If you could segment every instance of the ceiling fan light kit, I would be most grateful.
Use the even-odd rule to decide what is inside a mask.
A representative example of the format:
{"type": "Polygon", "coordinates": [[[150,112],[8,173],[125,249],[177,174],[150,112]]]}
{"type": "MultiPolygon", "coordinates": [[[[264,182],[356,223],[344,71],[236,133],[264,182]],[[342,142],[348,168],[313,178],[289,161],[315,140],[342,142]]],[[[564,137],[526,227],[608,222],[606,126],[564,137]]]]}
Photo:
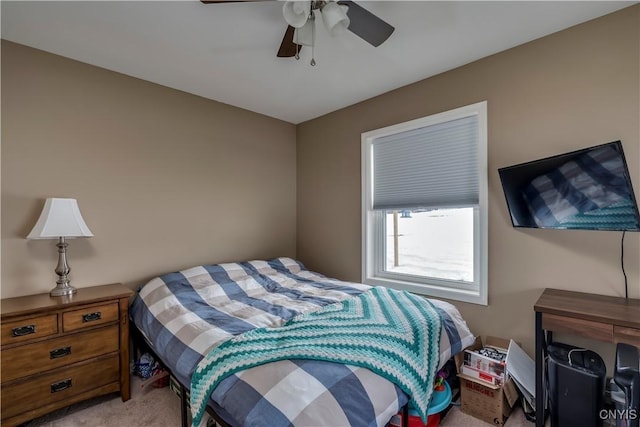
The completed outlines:
{"type": "Polygon", "coordinates": [[[312,12],[311,17],[306,21],[304,25],[294,30],[293,42],[298,45],[303,46],[313,46],[315,41],[315,17],[312,12]]]}
{"type": "Polygon", "coordinates": [[[314,58],[315,34],[315,26],[316,16],[321,14],[323,20],[326,28],[332,36],[345,31],[349,27],[350,21],[347,15],[348,6],[339,4],[332,0],[324,1],[306,1],[295,0],[291,1],[286,1],[283,6],[283,15],[286,21],[290,26],[295,28],[292,41],[296,45],[294,58],[299,59],[300,46],[311,46],[312,50],[312,58],[310,64],[315,67],[316,62],[314,58]]]}
{"type": "Polygon", "coordinates": [[[327,2],[322,9],[322,15],[325,26],[332,37],[333,36],[340,34],[346,31],[350,24],[350,20],[347,14],[348,10],[348,6],[344,5],[340,5],[334,2],[327,2]]]}
{"type": "MultiPolygon", "coordinates": [[[[310,46],[312,50],[312,58],[310,63],[313,67],[316,63],[313,57],[315,41],[315,30],[316,18],[320,15],[328,32],[333,36],[348,30],[376,48],[389,38],[394,31],[394,27],[351,0],[289,0],[284,2],[283,9],[283,15],[288,26],[277,53],[278,57],[291,57],[300,58],[299,54],[302,46],[310,46]]],[[[206,4],[232,3],[240,1],[250,2],[262,0],[200,0],[206,4]]]]}
{"type": "Polygon", "coordinates": [[[307,21],[310,15],[311,9],[311,1],[286,1],[283,6],[283,14],[286,22],[295,28],[301,28],[307,21]]]}
{"type": "Polygon", "coordinates": [[[312,57],[310,63],[311,66],[315,66],[316,62],[314,58],[315,32],[315,16],[314,11],[311,11],[308,20],[299,28],[295,28],[293,36],[293,42],[296,46],[295,57],[296,60],[299,60],[300,56],[299,57],[300,46],[310,46],[312,50],[312,57]]]}

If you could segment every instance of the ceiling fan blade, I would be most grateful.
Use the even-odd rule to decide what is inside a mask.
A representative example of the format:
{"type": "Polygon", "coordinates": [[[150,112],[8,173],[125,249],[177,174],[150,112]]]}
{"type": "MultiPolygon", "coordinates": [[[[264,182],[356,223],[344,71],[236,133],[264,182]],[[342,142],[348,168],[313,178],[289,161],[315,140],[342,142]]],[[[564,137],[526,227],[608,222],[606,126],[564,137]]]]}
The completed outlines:
{"type": "Polygon", "coordinates": [[[339,0],[337,3],[348,6],[347,14],[349,18],[350,22],[348,29],[355,34],[372,45],[376,47],[386,41],[393,32],[395,28],[383,20],[352,1],[346,0],[339,0]]]}
{"type": "MultiPolygon", "coordinates": [[[[284,36],[277,54],[277,57],[293,57],[301,51],[302,46],[295,44],[293,40],[295,28],[291,26],[288,26],[284,36]]],[[[251,2],[273,1],[275,0],[199,0],[204,4],[234,3],[251,2]]]]}
{"type": "Polygon", "coordinates": [[[288,26],[284,36],[277,54],[277,57],[292,57],[296,56],[296,52],[298,52],[301,50],[302,46],[295,44],[293,40],[295,28],[291,26],[288,26]]]}

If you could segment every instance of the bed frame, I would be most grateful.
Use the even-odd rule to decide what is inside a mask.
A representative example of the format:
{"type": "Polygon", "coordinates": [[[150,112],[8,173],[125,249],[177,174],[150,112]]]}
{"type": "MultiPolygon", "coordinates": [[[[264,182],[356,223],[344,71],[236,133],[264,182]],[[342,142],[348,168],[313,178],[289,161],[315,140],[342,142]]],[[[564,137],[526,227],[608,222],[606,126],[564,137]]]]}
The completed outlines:
{"type": "MultiPolygon", "coordinates": [[[[132,353],[134,358],[138,357],[138,353],[143,354],[141,353],[147,352],[151,354],[155,360],[159,362],[162,366],[177,383],[179,387],[180,394],[181,426],[184,427],[189,427],[189,414],[187,396],[189,388],[186,386],[174,376],[164,361],[147,341],[143,334],[138,329],[133,321],[130,321],[130,335],[132,338],[133,344],[132,353]]],[[[209,406],[207,406],[207,412],[215,421],[218,426],[223,427],[232,427],[225,421],[209,406]]]]}

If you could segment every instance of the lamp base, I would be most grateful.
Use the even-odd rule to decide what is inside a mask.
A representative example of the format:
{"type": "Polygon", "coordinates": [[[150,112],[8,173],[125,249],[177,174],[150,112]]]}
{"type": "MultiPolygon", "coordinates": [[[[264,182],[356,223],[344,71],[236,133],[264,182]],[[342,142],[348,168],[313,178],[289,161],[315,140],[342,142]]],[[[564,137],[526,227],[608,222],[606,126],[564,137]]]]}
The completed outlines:
{"type": "Polygon", "coordinates": [[[63,296],[67,296],[75,294],[78,290],[72,286],[67,282],[65,283],[58,283],[58,285],[50,291],[50,296],[55,297],[63,296]]]}
{"type": "Polygon", "coordinates": [[[69,296],[77,292],[77,289],[69,285],[68,275],[70,271],[66,258],[66,249],[68,245],[66,242],[65,237],[59,237],[59,241],[56,245],[58,249],[58,255],[59,253],[58,262],[55,271],[58,276],[57,286],[49,292],[51,297],[69,296]]]}

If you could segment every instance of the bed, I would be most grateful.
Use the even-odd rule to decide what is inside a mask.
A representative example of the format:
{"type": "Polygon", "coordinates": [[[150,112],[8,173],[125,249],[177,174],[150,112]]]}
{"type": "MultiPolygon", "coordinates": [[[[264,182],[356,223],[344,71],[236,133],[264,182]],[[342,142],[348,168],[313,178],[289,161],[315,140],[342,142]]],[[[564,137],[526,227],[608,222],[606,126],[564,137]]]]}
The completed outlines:
{"type": "MultiPolygon", "coordinates": [[[[305,268],[303,264],[291,258],[273,259],[199,266],[155,278],[140,288],[130,310],[132,323],[147,344],[183,387],[191,389],[192,420],[196,424],[203,419],[202,409],[205,405],[217,422],[235,426],[387,426],[390,419],[418,395],[428,398],[432,387],[420,387],[411,382],[415,378],[431,382],[434,375],[452,356],[473,343],[474,337],[455,306],[442,301],[420,298],[407,293],[329,278],[305,268]],[[437,319],[433,325],[415,325],[406,335],[418,334],[433,335],[430,343],[417,345],[417,357],[401,360],[398,365],[402,371],[389,372],[387,365],[394,365],[395,361],[386,362],[388,351],[377,347],[359,358],[343,357],[341,345],[325,344],[328,340],[344,336],[342,347],[352,347],[360,356],[364,347],[357,342],[373,343],[379,335],[387,346],[389,341],[403,341],[405,336],[387,336],[376,329],[358,341],[360,326],[342,324],[345,309],[368,313],[377,312],[393,317],[385,304],[378,306],[378,298],[394,300],[398,310],[416,312],[418,318],[431,316],[437,319]],[[315,343],[306,341],[288,356],[280,353],[286,329],[301,331],[320,331],[315,343]],[[275,347],[261,359],[255,343],[270,340],[275,347]],[[222,375],[219,371],[203,380],[205,368],[234,365],[222,375]],[[322,357],[306,353],[316,346],[322,357]],[[328,319],[343,331],[329,329],[328,319]],[[241,348],[239,340],[252,347],[241,348]],[[272,357],[276,349],[279,357],[272,357]],[[354,339],[348,339],[352,330],[354,339]],[[236,362],[224,364],[223,360],[236,362]]],[[[355,319],[363,325],[377,328],[379,323],[355,319]]],[[[303,332],[293,340],[308,339],[314,333],[303,332]]],[[[404,316],[397,324],[407,328],[404,316]]]]}

